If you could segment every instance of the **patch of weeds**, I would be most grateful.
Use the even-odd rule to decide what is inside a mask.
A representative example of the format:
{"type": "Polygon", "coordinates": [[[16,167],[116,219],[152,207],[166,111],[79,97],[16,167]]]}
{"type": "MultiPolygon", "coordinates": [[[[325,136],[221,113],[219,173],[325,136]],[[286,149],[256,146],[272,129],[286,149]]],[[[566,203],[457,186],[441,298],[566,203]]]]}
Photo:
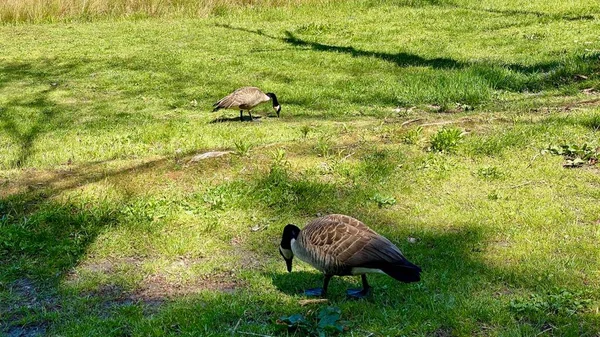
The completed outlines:
{"type": "Polygon", "coordinates": [[[582,312],[592,301],[584,296],[587,295],[580,291],[576,292],[572,292],[565,289],[556,289],[545,294],[533,294],[526,298],[513,299],[510,304],[510,308],[517,313],[524,316],[549,315],[573,315],[582,312]]]}
{"type": "Polygon", "coordinates": [[[331,136],[321,136],[315,146],[315,150],[316,150],[318,156],[325,157],[329,155],[330,155],[332,147],[331,144],[331,136]]]}
{"type": "Polygon", "coordinates": [[[236,154],[240,156],[246,156],[249,154],[250,150],[253,146],[252,144],[245,142],[241,140],[237,140],[234,142],[235,150],[236,148],[235,153],[236,154]]]}
{"type": "Polygon", "coordinates": [[[370,182],[383,182],[390,176],[398,165],[398,164],[394,157],[387,151],[377,150],[366,155],[361,159],[362,163],[361,167],[362,173],[370,182]]]}
{"type": "Polygon", "coordinates": [[[444,152],[449,153],[453,152],[458,145],[462,138],[463,133],[460,129],[452,127],[448,128],[445,127],[441,129],[431,137],[429,150],[435,152],[444,152]]]}
{"type": "Polygon", "coordinates": [[[376,193],[369,199],[377,203],[379,208],[383,208],[383,207],[395,205],[397,201],[396,200],[393,196],[386,196],[379,193],[376,193]]]}
{"type": "Polygon", "coordinates": [[[329,204],[336,193],[338,187],[333,183],[324,183],[315,179],[314,174],[311,170],[296,174],[290,169],[290,164],[285,158],[285,151],[279,150],[273,153],[273,159],[269,174],[262,179],[257,180],[252,191],[259,198],[260,202],[271,207],[281,207],[287,209],[293,208],[299,210],[314,213],[317,208],[323,207],[323,204],[329,204]]]}
{"type": "Polygon", "coordinates": [[[209,190],[202,195],[202,200],[209,206],[211,210],[221,210],[225,209],[225,205],[232,202],[238,194],[235,190],[236,190],[237,186],[228,183],[224,183],[226,184],[219,185],[209,190]]]}
{"type": "Polygon", "coordinates": [[[286,151],[283,149],[279,148],[274,151],[271,152],[272,159],[271,168],[271,172],[281,170],[287,170],[288,167],[289,169],[290,164],[288,160],[286,158],[286,151]]]}
{"type": "Polygon", "coordinates": [[[288,171],[290,164],[286,157],[286,153],[284,149],[279,148],[271,152],[272,160],[270,168],[269,174],[266,181],[266,185],[261,187],[267,187],[266,191],[269,196],[275,187],[284,188],[289,188],[289,182],[288,171]]]}
{"type": "Polygon", "coordinates": [[[500,199],[500,196],[498,192],[496,191],[491,191],[487,196],[488,200],[492,201],[496,201],[500,199]]]}
{"type": "Polygon", "coordinates": [[[300,128],[300,132],[301,132],[303,138],[307,138],[308,135],[313,129],[310,125],[306,124],[300,128]]]}
{"type": "Polygon", "coordinates": [[[564,157],[566,161],[563,165],[564,167],[573,168],[580,167],[585,164],[594,165],[598,162],[598,158],[600,153],[600,147],[595,148],[586,144],[580,146],[575,144],[565,144],[558,146],[550,146],[541,152],[544,153],[550,153],[556,155],[560,155],[564,157]]]}
{"type": "Polygon", "coordinates": [[[460,111],[472,111],[476,109],[471,105],[462,103],[457,103],[457,109],[460,111]]]}
{"type": "Polygon", "coordinates": [[[519,147],[525,145],[532,136],[531,134],[519,129],[512,129],[500,132],[496,132],[492,135],[480,137],[471,137],[468,146],[468,151],[475,155],[496,156],[500,155],[505,149],[512,147],[519,147]]]}
{"type": "Polygon", "coordinates": [[[413,145],[414,145],[418,144],[421,138],[423,129],[421,126],[417,126],[408,130],[402,137],[401,140],[404,144],[413,145]]]}
{"type": "Polygon", "coordinates": [[[296,314],[289,316],[280,317],[276,322],[279,327],[287,328],[290,331],[298,332],[302,335],[307,336],[316,336],[323,337],[343,332],[347,328],[340,322],[341,314],[340,308],[328,306],[323,308],[316,313],[316,311],[309,311],[305,316],[301,314],[296,314]]]}
{"type": "MultiPolygon", "coordinates": [[[[124,205],[121,209],[120,212],[124,217],[123,221],[145,226],[151,223],[157,224],[159,220],[169,215],[170,213],[169,206],[171,201],[162,198],[158,199],[138,200],[129,204],[124,205]]],[[[146,229],[150,229],[152,227],[145,227],[146,229]]]]}
{"type": "Polygon", "coordinates": [[[478,177],[479,177],[485,180],[494,180],[501,179],[504,175],[497,167],[493,166],[486,166],[478,169],[476,173],[478,177]]]}
{"type": "Polygon", "coordinates": [[[222,190],[219,185],[219,187],[212,190],[206,193],[203,197],[204,202],[206,202],[209,206],[211,210],[223,210],[226,200],[225,196],[222,190]]]}
{"type": "Polygon", "coordinates": [[[594,114],[590,116],[589,116],[581,121],[581,124],[592,129],[596,131],[600,131],[600,114],[594,114]]]}
{"type": "Polygon", "coordinates": [[[451,157],[444,156],[439,153],[429,153],[426,157],[422,158],[420,163],[417,164],[417,168],[420,170],[430,170],[439,174],[441,174],[449,171],[455,167],[455,162],[449,158],[451,157]]]}

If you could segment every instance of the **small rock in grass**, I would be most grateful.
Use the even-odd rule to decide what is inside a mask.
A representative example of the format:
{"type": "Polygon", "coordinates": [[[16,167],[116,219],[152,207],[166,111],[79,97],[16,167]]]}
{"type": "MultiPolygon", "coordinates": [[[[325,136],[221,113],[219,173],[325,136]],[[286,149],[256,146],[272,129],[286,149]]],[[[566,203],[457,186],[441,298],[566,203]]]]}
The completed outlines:
{"type": "Polygon", "coordinates": [[[210,151],[212,152],[208,152],[196,155],[190,159],[190,162],[197,162],[204,159],[218,157],[232,153],[234,151],[210,151]]]}

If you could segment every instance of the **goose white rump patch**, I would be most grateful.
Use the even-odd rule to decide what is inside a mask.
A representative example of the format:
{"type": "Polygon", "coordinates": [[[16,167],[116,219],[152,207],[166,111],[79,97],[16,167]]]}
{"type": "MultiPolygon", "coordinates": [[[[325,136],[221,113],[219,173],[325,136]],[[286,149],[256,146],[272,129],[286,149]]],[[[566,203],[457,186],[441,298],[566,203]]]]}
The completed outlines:
{"type": "Polygon", "coordinates": [[[369,273],[378,273],[385,274],[382,270],[378,269],[371,268],[355,267],[351,270],[352,275],[359,275],[369,273]]]}

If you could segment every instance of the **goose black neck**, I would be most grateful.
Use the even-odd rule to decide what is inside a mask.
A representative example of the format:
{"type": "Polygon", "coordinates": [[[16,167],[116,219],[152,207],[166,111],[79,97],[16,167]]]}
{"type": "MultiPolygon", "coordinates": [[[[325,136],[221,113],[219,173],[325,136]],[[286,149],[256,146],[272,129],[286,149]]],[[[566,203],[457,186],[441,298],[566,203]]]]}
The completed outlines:
{"type": "Polygon", "coordinates": [[[273,103],[273,107],[277,106],[278,105],[279,105],[276,95],[273,93],[267,93],[265,94],[271,98],[273,103]]]}
{"type": "Polygon", "coordinates": [[[297,238],[300,232],[300,229],[296,226],[292,224],[287,224],[289,225],[286,225],[283,232],[281,244],[281,248],[286,249],[291,249],[291,240],[297,238]]]}

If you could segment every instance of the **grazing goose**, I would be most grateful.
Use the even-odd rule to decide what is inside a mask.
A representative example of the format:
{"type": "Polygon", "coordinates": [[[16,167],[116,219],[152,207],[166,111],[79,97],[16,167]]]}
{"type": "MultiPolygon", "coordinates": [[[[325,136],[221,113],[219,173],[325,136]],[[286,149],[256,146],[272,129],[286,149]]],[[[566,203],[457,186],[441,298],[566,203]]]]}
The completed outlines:
{"type": "Polygon", "coordinates": [[[250,116],[250,121],[252,121],[252,116],[250,110],[262,103],[272,100],[273,106],[279,118],[281,109],[276,96],[274,93],[265,93],[256,87],[242,87],[215,103],[214,106],[213,112],[223,109],[240,109],[240,121],[243,121],[243,110],[247,110],[250,116]]]}
{"type": "Polygon", "coordinates": [[[361,275],[363,289],[353,289],[346,291],[350,297],[361,298],[369,294],[371,288],[367,281],[365,273],[384,273],[398,280],[406,283],[419,281],[421,269],[407,260],[396,246],[386,238],[376,233],[359,220],[346,215],[334,214],[318,218],[309,223],[303,230],[292,224],[287,225],[284,229],[279,250],[286,262],[288,272],[292,272],[292,258],[296,256],[324,273],[324,287],[306,290],[305,294],[311,296],[325,296],[329,282],[332,276],[361,275]]]}

